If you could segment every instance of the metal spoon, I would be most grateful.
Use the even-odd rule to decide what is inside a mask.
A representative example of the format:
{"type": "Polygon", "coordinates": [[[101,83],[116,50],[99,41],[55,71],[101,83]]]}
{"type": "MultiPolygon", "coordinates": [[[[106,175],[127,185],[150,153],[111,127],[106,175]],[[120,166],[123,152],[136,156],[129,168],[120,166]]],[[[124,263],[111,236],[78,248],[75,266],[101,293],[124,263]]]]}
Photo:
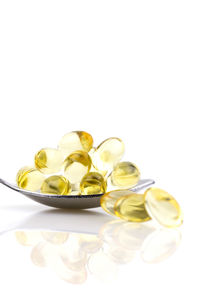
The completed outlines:
{"type": "MultiPolygon", "coordinates": [[[[60,195],[44,194],[37,192],[33,192],[26,190],[20,188],[15,185],[11,184],[6,181],[2,179],[0,179],[0,183],[1,183],[9,188],[18,192],[35,201],[47,206],[58,208],[69,208],[84,209],[98,207],[100,206],[100,199],[103,194],[89,195],[60,195]]],[[[148,187],[155,183],[154,180],[148,179],[142,179],[144,180],[140,180],[138,184],[132,188],[132,191],[136,192],[140,190],[148,187]]]]}

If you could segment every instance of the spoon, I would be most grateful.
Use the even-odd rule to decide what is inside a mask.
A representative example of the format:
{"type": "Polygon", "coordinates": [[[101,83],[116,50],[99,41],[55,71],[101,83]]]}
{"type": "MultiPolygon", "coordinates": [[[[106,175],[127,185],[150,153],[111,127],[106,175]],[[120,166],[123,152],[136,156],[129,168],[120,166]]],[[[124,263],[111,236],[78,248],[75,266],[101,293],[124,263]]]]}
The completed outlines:
{"type": "MultiPolygon", "coordinates": [[[[99,207],[100,205],[100,199],[103,194],[83,195],[62,195],[44,194],[37,192],[33,192],[26,190],[20,188],[15,185],[11,184],[4,180],[0,178],[0,183],[1,183],[11,189],[16,191],[37,202],[47,206],[58,208],[68,208],[83,209],[99,207]]],[[[140,190],[148,187],[155,183],[154,180],[148,179],[144,179],[139,181],[137,185],[136,185],[131,189],[134,193],[140,190]]]]}

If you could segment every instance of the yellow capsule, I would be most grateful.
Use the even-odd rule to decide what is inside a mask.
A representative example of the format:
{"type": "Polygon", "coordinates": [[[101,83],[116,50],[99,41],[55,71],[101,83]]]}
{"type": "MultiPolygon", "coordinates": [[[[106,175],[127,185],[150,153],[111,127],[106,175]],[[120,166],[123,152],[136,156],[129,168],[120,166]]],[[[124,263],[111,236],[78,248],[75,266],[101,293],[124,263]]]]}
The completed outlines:
{"type": "Polygon", "coordinates": [[[91,159],[87,152],[83,151],[76,151],[72,153],[65,159],[64,164],[64,172],[65,176],[70,182],[72,184],[80,183],[80,182],[85,174],[86,174],[90,171],[91,165],[91,159]]]}
{"type": "Polygon", "coordinates": [[[55,176],[51,176],[45,179],[41,187],[41,192],[47,194],[64,195],[65,195],[69,194],[71,190],[71,186],[69,182],[66,178],[62,176],[54,175],[55,176]]]}
{"type": "Polygon", "coordinates": [[[70,155],[71,153],[75,151],[80,150],[84,151],[89,152],[93,145],[93,140],[92,136],[88,133],[83,131],[73,131],[69,133],[68,133],[62,137],[62,138],[59,143],[58,147],[64,154],[66,156],[70,155]]]}
{"type": "Polygon", "coordinates": [[[87,173],[82,179],[80,185],[81,194],[85,195],[96,194],[102,194],[106,192],[106,188],[107,186],[106,182],[101,174],[96,172],[89,172],[91,173],[87,173]]]}
{"type": "Polygon", "coordinates": [[[38,170],[45,174],[50,174],[59,172],[61,170],[63,162],[63,155],[59,150],[51,148],[44,148],[37,152],[37,153],[35,156],[35,165],[38,170]]]}
{"type": "Polygon", "coordinates": [[[115,215],[127,221],[136,222],[143,222],[147,221],[151,219],[146,210],[144,203],[144,195],[138,194],[132,192],[130,195],[127,195],[120,198],[115,202],[114,207],[114,211],[115,215]]]}
{"type": "Polygon", "coordinates": [[[155,219],[162,225],[168,227],[176,227],[181,225],[183,221],[183,218],[180,206],[174,198],[174,197],[169,194],[163,190],[156,188],[149,188],[144,194],[146,208],[150,216],[155,219]]]}
{"type": "Polygon", "coordinates": [[[92,161],[94,166],[97,170],[104,171],[108,172],[107,171],[111,170],[114,166],[116,164],[120,161],[124,153],[125,148],[123,143],[121,139],[117,138],[113,137],[115,138],[110,138],[102,142],[96,149],[92,156],[92,161]]]}
{"type": "Polygon", "coordinates": [[[114,168],[110,176],[111,176],[111,182],[113,186],[117,186],[120,188],[124,188],[128,189],[132,187],[137,184],[140,178],[140,172],[138,168],[133,163],[129,162],[119,162],[114,168]]]}
{"type": "Polygon", "coordinates": [[[113,190],[115,191],[111,191],[103,195],[100,200],[101,207],[108,213],[112,215],[115,215],[114,208],[115,202],[122,197],[127,196],[132,194],[133,192],[129,190],[113,190]]]}
{"type": "Polygon", "coordinates": [[[38,191],[40,188],[44,179],[45,179],[44,175],[37,170],[37,169],[30,167],[22,167],[17,174],[16,179],[17,184],[20,188],[25,189],[32,191],[38,191]]]}

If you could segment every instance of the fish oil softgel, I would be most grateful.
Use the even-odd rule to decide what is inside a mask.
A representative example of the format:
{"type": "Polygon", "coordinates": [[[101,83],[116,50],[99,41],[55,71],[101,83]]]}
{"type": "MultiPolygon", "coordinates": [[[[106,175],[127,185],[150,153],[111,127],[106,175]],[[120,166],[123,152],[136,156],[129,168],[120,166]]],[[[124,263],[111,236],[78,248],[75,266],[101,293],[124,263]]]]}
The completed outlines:
{"type": "MultiPolygon", "coordinates": [[[[116,216],[123,220],[134,222],[145,222],[149,220],[154,219],[162,225],[166,227],[176,227],[182,224],[183,220],[182,213],[179,205],[175,199],[168,193],[157,188],[149,188],[143,195],[135,193],[129,189],[136,186],[140,179],[140,172],[137,166],[131,162],[127,161],[120,161],[123,157],[125,148],[122,140],[116,137],[109,138],[105,140],[96,148],[93,144],[93,139],[91,135],[84,131],[73,131],[63,136],[59,144],[57,149],[49,148],[42,148],[35,156],[35,168],[31,167],[24,167],[18,172],[16,180],[19,187],[25,189],[32,191],[39,191],[46,194],[65,195],[71,195],[71,198],[76,198],[80,195],[97,195],[103,194],[100,200],[101,207],[112,216],[116,216]]],[[[84,197],[80,197],[80,201],[84,201],[84,197]]]]}
{"type": "Polygon", "coordinates": [[[92,162],[90,157],[86,151],[76,151],[72,153],[65,159],[64,164],[64,172],[65,176],[70,182],[72,184],[80,183],[80,182],[85,174],[86,175],[90,170],[92,162]]]}
{"type": "Polygon", "coordinates": [[[111,214],[119,217],[127,221],[138,222],[142,222],[147,221],[151,219],[146,210],[144,203],[144,195],[137,194],[133,192],[130,190],[115,190],[117,191],[112,191],[105,194],[101,197],[101,207],[107,212],[111,214]]]}
{"type": "Polygon", "coordinates": [[[101,207],[108,213],[112,215],[115,215],[114,208],[114,204],[115,206],[116,201],[122,197],[124,197],[132,194],[133,192],[129,190],[113,190],[115,191],[111,191],[103,195],[100,200],[101,207]]]}
{"type": "Polygon", "coordinates": [[[143,222],[147,221],[151,219],[146,210],[144,203],[144,195],[140,194],[132,193],[130,194],[120,198],[115,202],[114,207],[114,211],[115,215],[127,221],[138,222],[143,222]]]}
{"type": "Polygon", "coordinates": [[[55,175],[49,177],[44,180],[42,185],[41,188],[41,192],[47,194],[63,195],[67,195],[69,194],[71,190],[71,186],[69,182],[66,178],[62,176],[55,175]]]}
{"type": "Polygon", "coordinates": [[[106,173],[111,170],[112,170],[115,165],[116,164],[120,161],[124,153],[125,149],[124,144],[121,139],[117,138],[113,137],[115,138],[110,138],[102,142],[96,149],[92,155],[93,160],[92,161],[94,167],[98,170],[102,172],[102,171],[106,173]]]}
{"type": "Polygon", "coordinates": [[[123,188],[128,189],[132,187],[137,184],[140,178],[140,172],[136,165],[130,162],[119,162],[119,163],[115,165],[113,170],[110,176],[111,185],[116,186],[119,188],[123,188]]]}
{"type": "Polygon", "coordinates": [[[17,174],[16,179],[17,184],[20,188],[29,190],[34,192],[39,190],[41,186],[44,179],[45,179],[44,175],[37,170],[37,169],[30,167],[22,167],[17,174]]]}
{"type": "Polygon", "coordinates": [[[168,227],[176,227],[181,225],[183,221],[183,218],[180,206],[174,198],[174,197],[165,191],[157,188],[150,188],[144,193],[145,205],[148,212],[148,213],[162,225],[168,227]]]}
{"type": "Polygon", "coordinates": [[[80,150],[88,152],[90,151],[93,145],[93,140],[92,136],[88,133],[84,131],[73,131],[69,133],[68,133],[62,137],[62,138],[59,143],[58,148],[64,153],[65,157],[66,157],[75,151],[80,150]]]}
{"type": "Polygon", "coordinates": [[[102,194],[106,192],[106,188],[107,186],[103,176],[99,173],[95,172],[89,172],[83,177],[81,182],[80,185],[81,194],[85,195],[96,194],[102,194]]]}
{"type": "Polygon", "coordinates": [[[63,155],[59,150],[51,148],[44,148],[37,152],[37,153],[35,156],[35,165],[37,169],[41,172],[45,174],[50,174],[59,172],[61,170],[63,162],[63,155]]]}

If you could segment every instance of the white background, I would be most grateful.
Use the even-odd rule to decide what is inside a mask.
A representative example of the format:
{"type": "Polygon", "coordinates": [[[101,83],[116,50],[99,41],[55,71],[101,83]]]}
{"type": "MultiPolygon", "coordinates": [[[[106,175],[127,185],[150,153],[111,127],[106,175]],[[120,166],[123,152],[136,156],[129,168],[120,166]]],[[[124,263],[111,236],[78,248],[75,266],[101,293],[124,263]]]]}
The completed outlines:
{"type": "MultiPolygon", "coordinates": [[[[34,153],[44,146],[55,147],[62,136],[72,130],[85,130],[92,134],[96,145],[109,136],[117,136],[123,139],[126,146],[126,159],[135,162],[140,169],[143,177],[156,179],[156,186],[165,189],[176,197],[182,207],[185,216],[182,228],[182,243],[174,255],[164,262],[150,266],[138,262],[120,267],[120,274],[114,282],[105,285],[91,278],[83,285],[72,285],[61,281],[27,264],[28,259],[24,251],[17,246],[9,233],[0,237],[1,251],[1,260],[0,271],[2,299],[34,299],[38,298],[53,299],[78,299],[82,297],[93,299],[130,297],[140,299],[180,299],[185,296],[195,300],[200,296],[198,285],[199,255],[199,226],[200,204],[199,187],[200,149],[199,145],[200,57],[200,17],[199,1],[154,1],[113,1],[109,0],[95,1],[43,1],[0,0],[0,123],[1,137],[0,176],[13,182],[17,171],[22,165],[32,164],[34,153]]],[[[2,230],[6,229],[7,224],[44,208],[1,186],[0,191],[0,225],[2,230]]]]}

